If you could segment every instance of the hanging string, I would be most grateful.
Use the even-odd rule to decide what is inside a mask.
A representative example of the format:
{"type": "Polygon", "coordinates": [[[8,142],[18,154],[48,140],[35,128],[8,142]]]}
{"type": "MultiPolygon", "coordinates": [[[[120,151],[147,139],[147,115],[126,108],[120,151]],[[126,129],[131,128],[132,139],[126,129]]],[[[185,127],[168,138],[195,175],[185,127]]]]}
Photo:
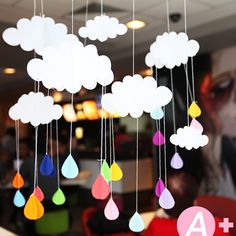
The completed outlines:
{"type": "Polygon", "coordinates": [[[186,108],[187,122],[188,127],[189,125],[189,117],[188,113],[189,101],[189,94],[188,90],[189,86],[189,82],[188,77],[186,72],[186,108]]]}
{"type": "MultiPolygon", "coordinates": [[[[113,116],[109,115],[109,142],[110,150],[109,148],[110,152],[110,167],[112,164],[112,145],[113,147],[112,142],[112,117],[113,116]]],[[[111,178],[110,185],[110,196],[112,199],[113,185],[112,180],[111,178]]],[[[114,150],[113,151],[114,153],[114,150]]]]}
{"type": "Polygon", "coordinates": [[[34,167],[34,189],[36,188],[37,180],[37,173],[38,163],[38,159],[37,154],[38,156],[37,152],[38,152],[37,148],[38,144],[38,127],[39,126],[35,127],[35,152],[34,167]]]}
{"type": "Polygon", "coordinates": [[[169,0],[166,0],[166,4],[167,18],[167,30],[169,34],[170,31],[170,22],[169,9],[169,0]]]}
{"type": "MultiPolygon", "coordinates": [[[[88,0],[86,0],[86,5],[85,18],[85,27],[88,20],[88,0]]],[[[84,40],[84,46],[88,45],[87,44],[87,37],[85,37],[84,40]]]]}
{"type": "Polygon", "coordinates": [[[195,83],[194,72],[193,57],[191,57],[191,65],[192,79],[192,88],[193,96],[192,94],[193,98],[193,101],[196,101],[195,92],[195,83]]]}
{"type": "MultiPolygon", "coordinates": [[[[101,167],[102,169],[103,154],[103,131],[104,133],[103,129],[104,131],[103,124],[104,126],[103,122],[104,118],[104,113],[105,111],[103,109],[103,105],[101,108],[101,136],[100,141],[101,139],[100,148],[100,167],[101,171],[102,171],[101,167]]],[[[104,94],[104,88],[102,85],[102,98],[104,94]]]]}
{"type": "MultiPolygon", "coordinates": [[[[166,162],[167,164],[166,157],[166,142],[165,140],[164,147],[164,178],[166,188],[167,186],[167,166],[166,162]]],[[[163,122],[163,131],[165,139],[166,139],[166,120],[165,122],[166,116],[166,110],[164,105],[163,109],[164,113],[163,122]]]]}
{"type": "Polygon", "coordinates": [[[41,14],[43,18],[44,15],[44,0],[41,0],[41,14]]]}
{"type": "MultiPolygon", "coordinates": [[[[175,96],[174,92],[174,88],[173,77],[173,73],[172,68],[170,71],[171,85],[172,97],[173,95],[172,100],[172,113],[173,125],[173,129],[175,135],[176,133],[176,124],[175,109],[175,99],[174,94],[175,96]]],[[[175,144],[175,154],[177,151],[177,147],[175,144]]]]}
{"type": "Polygon", "coordinates": [[[57,184],[59,189],[60,185],[60,173],[59,168],[60,170],[59,163],[59,144],[58,129],[58,120],[56,120],[56,154],[57,170],[57,184]]]}
{"type": "MultiPolygon", "coordinates": [[[[135,70],[135,30],[133,26],[132,33],[132,73],[134,76],[135,70]]],[[[135,18],[135,0],[133,0],[133,14],[132,19],[134,22],[135,18]]]]}
{"type": "Polygon", "coordinates": [[[71,15],[72,13],[71,22],[71,33],[74,34],[74,0],[72,0],[71,4],[72,6],[72,10],[71,13],[72,11],[71,15]]]}
{"type": "MultiPolygon", "coordinates": [[[[48,124],[46,124],[46,154],[48,154],[48,135],[49,129],[48,128],[48,124]]],[[[48,91],[47,96],[49,96],[50,95],[49,88],[48,91]]]]}
{"type": "Polygon", "coordinates": [[[50,124],[50,155],[53,163],[53,120],[50,124]]]}
{"type": "MultiPolygon", "coordinates": [[[[104,130],[104,150],[105,160],[107,160],[107,120],[105,116],[104,123],[105,121],[104,130]]],[[[106,85],[104,88],[104,94],[106,94],[106,85]]]]}
{"type": "Polygon", "coordinates": [[[184,0],[184,24],[185,32],[187,35],[187,4],[186,0],[184,0]]]}
{"type": "MultiPolygon", "coordinates": [[[[16,164],[16,168],[18,173],[20,172],[20,164],[19,149],[19,120],[16,120],[15,123],[15,130],[16,134],[15,134],[16,150],[16,162],[17,160],[16,164]]],[[[18,184],[19,186],[19,183],[18,184]]]]}
{"type": "MultiPolygon", "coordinates": [[[[69,151],[71,155],[72,152],[72,143],[73,129],[73,119],[71,115],[70,128],[70,139],[69,143],[70,141],[69,146],[69,151]]],[[[73,106],[74,108],[74,103],[73,98],[74,100],[73,94],[71,94],[71,105],[74,110],[73,106]]]]}
{"type": "Polygon", "coordinates": [[[34,0],[33,5],[33,16],[36,16],[36,0],[34,0]]]}
{"type": "Polygon", "coordinates": [[[114,136],[114,127],[113,116],[112,119],[112,143],[113,157],[113,162],[116,162],[115,149],[114,136]]]}
{"type": "Polygon", "coordinates": [[[103,2],[103,0],[101,0],[101,15],[105,14],[104,13],[103,2]]]}
{"type": "Polygon", "coordinates": [[[138,194],[139,178],[139,121],[137,117],[136,128],[136,212],[138,212],[138,194]]]}

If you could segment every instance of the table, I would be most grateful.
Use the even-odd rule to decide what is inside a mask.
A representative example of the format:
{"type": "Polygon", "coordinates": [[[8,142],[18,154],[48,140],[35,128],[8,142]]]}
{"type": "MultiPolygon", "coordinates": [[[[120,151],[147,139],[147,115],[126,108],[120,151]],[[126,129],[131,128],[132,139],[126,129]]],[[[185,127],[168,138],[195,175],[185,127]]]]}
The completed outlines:
{"type": "Polygon", "coordinates": [[[3,236],[17,236],[17,235],[1,227],[0,228],[0,235],[3,236]]]}

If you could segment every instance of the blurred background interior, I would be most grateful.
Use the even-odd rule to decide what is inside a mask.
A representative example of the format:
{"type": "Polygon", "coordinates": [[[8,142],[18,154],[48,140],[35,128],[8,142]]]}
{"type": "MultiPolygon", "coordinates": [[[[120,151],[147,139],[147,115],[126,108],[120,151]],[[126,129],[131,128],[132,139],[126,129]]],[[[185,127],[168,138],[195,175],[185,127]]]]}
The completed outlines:
{"type": "MultiPolygon", "coordinates": [[[[236,0],[188,0],[188,36],[201,44],[200,52],[195,58],[195,80],[197,101],[203,112],[200,120],[211,142],[204,148],[192,151],[177,149],[184,161],[184,167],[178,171],[171,169],[169,164],[175,148],[167,142],[167,155],[169,187],[176,199],[176,207],[171,211],[164,212],[160,211],[154,192],[154,187],[159,177],[157,152],[152,144],[152,136],[155,131],[155,122],[146,114],[140,118],[139,128],[140,160],[139,206],[147,226],[154,217],[175,219],[186,208],[194,204],[206,207],[217,217],[229,217],[236,225],[236,171],[236,26],[236,0]]],[[[127,222],[135,207],[135,146],[136,124],[133,118],[114,118],[116,158],[124,173],[122,181],[114,184],[114,199],[122,212],[118,222],[107,222],[100,211],[107,201],[97,202],[91,195],[91,187],[98,174],[98,159],[100,155],[101,103],[101,89],[98,85],[94,91],[81,90],[74,98],[74,106],[70,106],[70,94],[66,92],[49,91],[55,101],[63,106],[64,116],[59,122],[59,144],[60,164],[67,157],[69,145],[69,120],[73,117],[73,154],[81,171],[79,177],[73,181],[66,181],[62,178],[61,184],[67,199],[66,204],[61,207],[54,207],[50,201],[45,203],[47,212],[43,220],[36,223],[30,222],[23,218],[22,210],[14,207],[12,201],[14,193],[10,183],[15,172],[15,125],[8,115],[8,110],[23,93],[27,93],[33,89],[34,84],[27,74],[26,65],[33,56],[33,52],[26,52],[17,47],[11,47],[0,38],[0,189],[0,233],[3,228],[22,236],[45,235],[82,235],[86,236],[107,235],[135,235],[128,231],[127,222]]],[[[136,0],[136,19],[144,22],[143,27],[136,29],[135,72],[144,76],[152,75],[152,71],[145,66],[145,56],[156,36],[166,31],[166,0],[136,0]]],[[[103,43],[87,41],[96,45],[99,53],[110,57],[116,80],[122,80],[124,76],[132,73],[132,29],[125,35],[103,43]]],[[[34,148],[34,129],[29,125],[20,124],[20,157],[22,164],[22,174],[29,184],[23,190],[25,197],[29,195],[32,181],[34,148]]],[[[0,0],[0,32],[13,25],[21,18],[31,18],[33,14],[33,0],[0,0]]],[[[186,125],[186,89],[184,69],[180,67],[174,69],[174,79],[177,128],[186,125]]],[[[70,29],[71,15],[71,0],[44,0],[44,13],[59,22],[65,23],[70,29]]],[[[107,15],[117,17],[123,24],[132,20],[132,0],[110,0],[104,2],[104,11],[107,15]]],[[[184,9],[182,0],[169,0],[171,30],[179,32],[184,30],[184,9]]],[[[75,30],[84,25],[86,0],[74,0],[75,30]]],[[[88,19],[100,14],[100,0],[89,0],[88,19]]],[[[38,151],[41,158],[45,153],[45,140],[46,127],[40,125],[38,151]]],[[[55,123],[51,123],[49,135],[50,154],[55,158],[55,123]]],[[[166,85],[170,88],[169,70],[162,69],[157,71],[160,84],[166,85]]],[[[173,132],[171,103],[166,107],[167,137],[173,132]]],[[[56,183],[52,175],[50,182],[40,179],[43,190],[49,195],[56,183]]],[[[40,1],[37,1],[37,13],[40,13],[40,1]]],[[[46,95],[47,91],[42,85],[40,88],[46,95]]],[[[144,235],[155,235],[147,230],[144,235]]],[[[236,235],[236,232],[231,229],[231,235],[236,235]]],[[[168,235],[160,233],[158,235],[168,235]]]]}

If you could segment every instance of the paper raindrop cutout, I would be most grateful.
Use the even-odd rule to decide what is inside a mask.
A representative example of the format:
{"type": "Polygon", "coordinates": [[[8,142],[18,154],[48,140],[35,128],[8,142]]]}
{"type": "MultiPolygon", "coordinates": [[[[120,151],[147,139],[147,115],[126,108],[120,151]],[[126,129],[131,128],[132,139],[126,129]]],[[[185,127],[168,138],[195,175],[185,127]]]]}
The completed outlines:
{"type": "Polygon", "coordinates": [[[24,180],[20,173],[18,172],[17,172],[13,179],[12,186],[17,189],[22,188],[24,185],[24,180]]]}
{"type": "Polygon", "coordinates": [[[54,106],[54,101],[52,97],[50,96],[44,96],[44,94],[40,92],[37,93],[31,92],[29,94],[25,94],[20,97],[15,105],[10,108],[9,113],[10,118],[14,120],[21,120],[22,123],[28,123],[30,122],[33,126],[37,126],[41,124],[47,124],[51,122],[52,120],[56,120],[60,119],[63,113],[62,107],[60,105],[56,104],[54,106]]]}
{"type": "Polygon", "coordinates": [[[59,187],[56,192],[54,194],[52,198],[53,203],[56,205],[62,205],[64,204],[66,200],[65,196],[63,192],[59,187]]]}
{"type": "Polygon", "coordinates": [[[110,187],[109,185],[101,174],[100,174],[95,181],[92,187],[92,194],[95,199],[102,200],[106,199],[109,195],[110,191],[110,187]]]}
{"type": "Polygon", "coordinates": [[[109,38],[113,39],[117,37],[117,35],[124,35],[127,31],[128,30],[126,26],[126,25],[119,23],[118,19],[114,17],[110,17],[106,15],[102,15],[100,16],[96,16],[93,21],[91,19],[86,22],[86,27],[81,27],[79,30],[79,35],[84,38],[88,38],[87,37],[91,40],[97,40],[97,39],[102,42],[106,41],[109,38]]]}
{"type": "Polygon", "coordinates": [[[170,164],[173,169],[181,169],[183,166],[183,161],[179,154],[180,153],[175,153],[172,158],[170,164]]]}
{"type": "Polygon", "coordinates": [[[38,199],[33,193],[28,200],[24,208],[24,214],[27,219],[32,220],[37,220],[41,218],[44,214],[44,208],[40,201],[38,199]]]}
{"type": "Polygon", "coordinates": [[[17,28],[12,27],[7,29],[3,32],[3,38],[5,42],[12,46],[16,46],[20,45],[22,49],[26,51],[30,51],[35,50],[37,54],[42,55],[44,50],[49,46],[59,43],[64,41],[67,35],[67,27],[63,24],[60,23],[56,24],[53,19],[48,17],[34,16],[31,20],[24,18],[20,19],[17,23],[17,28]]]}
{"type": "Polygon", "coordinates": [[[102,164],[101,172],[106,181],[109,182],[111,179],[111,173],[110,168],[106,160],[104,160],[102,164]]]}
{"type": "Polygon", "coordinates": [[[200,131],[201,132],[203,132],[203,126],[194,118],[193,118],[190,125],[191,127],[200,131]]]}
{"type": "Polygon", "coordinates": [[[44,199],[44,195],[40,187],[38,186],[37,185],[33,192],[33,194],[37,197],[40,202],[42,202],[44,199]]]}
{"type": "Polygon", "coordinates": [[[175,134],[171,135],[170,140],[170,141],[172,144],[180,147],[183,148],[185,147],[187,150],[191,150],[192,148],[197,149],[200,147],[202,147],[208,144],[209,140],[209,139],[206,135],[202,135],[202,130],[197,128],[197,129],[193,126],[185,126],[184,128],[180,128],[177,130],[177,134],[175,134]]]}
{"type": "Polygon", "coordinates": [[[155,65],[157,68],[161,68],[164,66],[168,68],[168,69],[172,69],[176,66],[180,66],[182,64],[186,64],[188,60],[189,57],[192,57],[196,55],[199,50],[200,47],[197,41],[193,40],[189,40],[188,35],[182,32],[177,34],[178,33],[174,32],[166,33],[166,32],[162,35],[158,35],[155,42],[151,45],[150,50],[150,51],[146,56],[145,60],[147,66],[152,67],[155,65]]]}
{"type": "Polygon", "coordinates": [[[48,176],[52,173],[53,169],[53,165],[51,157],[47,154],[46,153],[41,163],[40,168],[40,173],[44,176],[48,176]]]}
{"type": "Polygon", "coordinates": [[[121,169],[117,163],[115,162],[114,161],[110,168],[111,174],[111,180],[114,181],[118,181],[122,179],[123,175],[123,173],[121,169]]]}
{"type": "Polygon", "coordinates": [[[127,116],[129,114],[134,118],[138,118],[145,112],[149,113],[158,107],[161,107],[166,105],[171,101],[172,97],[172,93],[167,87],[163,86],[158,87],[155,79],[149,76],[144,78],[138,74],[133,75],[135,76],[125,76],[122,82],[118,81],[114,82],[112,86],[112,93],[105,94],[102,98],[102,104],[104,109],[108,112],[112,114],[118,114],[123,117],[127,116]]]}
{"type": "Polygon", "coordinates": [[[198,106],[196,102],[193,101],[190,106],[188,110],[188,114],[193,118],[199,117],[201,114],[201,110],[199,106],[198,106]]]}
{"type": "Polygon", "coordinates": [[[23,195],[20,191],[21,190],[17,190],[14,196],[13,202],[16,207],[20,207],[19,208],[24,206],[26,202],[26,201],[23,195]]]}
{"type": "Polygon", "coordinates": [[[159,205],[164,209],[172,209],[174,207],[175,203],[174,199],[170,192],[167,188],[165,188],[162,193],[159,199],[159,205]]]}
{"type": "Polygon", "coordinates": [[[70,153],[64,162],[61,169],[62,175],[67,178],[72,179],[77,177],[79,173],[78,165],[76,163],[74,159],[70,153]]]}
{"type": "Polygon", "coordinates": [[[159,179],[155,187],[155,193],[157,197],[160,197],[165,188],[165,185],[161,179],[159,179]]]}
{"type": "Polygon", "coordinates": [[[160,146],[165,144],[165,138],[163,134],[158,130],[157,130],[154,135],[153,138],[153,144],[157,146],[160,146]]]}
{"type": "Polygon", "coordinates": [[[137,232],[142,232],[144,229],[145,228],[143,219],[142,218],[138,212],[135,212],[133,216],[131,218],[129,222],[129,227],[131,231],[135,232],[139,233],[137,232]]]}
{"type": "Polygon", "coordinates": [[[118,208],[115,203],[113,199],[114,198],[110,198],[106,205],[105,210],[104,208],[104,213],[105,217],[109,220],[116,220],[119,216],[119,212],[118,208]]]}
{"type": "Polygon", "coordinates": [[[93,45],[84,46],[75,35],[72,36],[61,44],[54,45],[47,48],[42,55],[42,59],[36,58],[28,62],[27,69],[28,73],[31,78],[36,81],[41,81],[45,87],[49,89],[54,88],[59,91],[66,90],[71,93],[75,93],[79,92],[82,86],[87,89],[91,90],[95,88],[98,83],[104,86],[109,85],[114,80],[114,75],[111,69],[111,62],[109,58],[103,55],[101,56],[98,55],[97,48],[93,45]]]}
{"type": "Polygon", "coordinates": [[[159,120],[163,118],[164,117],[164,113],[162,109],[163,108],[158,107],[156,108],[152,111],[151,111],[150,115],[152,119],[159,120]]]}

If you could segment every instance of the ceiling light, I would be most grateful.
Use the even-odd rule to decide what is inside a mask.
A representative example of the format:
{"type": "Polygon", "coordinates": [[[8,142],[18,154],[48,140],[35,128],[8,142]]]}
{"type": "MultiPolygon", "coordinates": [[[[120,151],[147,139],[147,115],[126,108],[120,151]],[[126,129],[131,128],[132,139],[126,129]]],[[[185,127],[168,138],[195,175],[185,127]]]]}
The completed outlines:
{"type": "Polygon", "coordinates": [[[127,23],[126,24],[127,27],[131,29],[136,29],[134,30],[140,29],[146,26],[146,23],[142,21],[138,20],[133,20],[127,23]]]}
{"type": "Polygon", "coordinates": [[[53,94],[54,102],[57,103],[61,102],[63,98],[63,96],[61,92],[54,92],[53,94]]]}
{"type": "Polygon", "coordinates": [[[6,74],[10,75],[11,74],[15,74],[16,73],[16,69],[15,68],[11,68],[9,67],[10,68],[5,68],[3,69],[3,73],[6,74]]]}

